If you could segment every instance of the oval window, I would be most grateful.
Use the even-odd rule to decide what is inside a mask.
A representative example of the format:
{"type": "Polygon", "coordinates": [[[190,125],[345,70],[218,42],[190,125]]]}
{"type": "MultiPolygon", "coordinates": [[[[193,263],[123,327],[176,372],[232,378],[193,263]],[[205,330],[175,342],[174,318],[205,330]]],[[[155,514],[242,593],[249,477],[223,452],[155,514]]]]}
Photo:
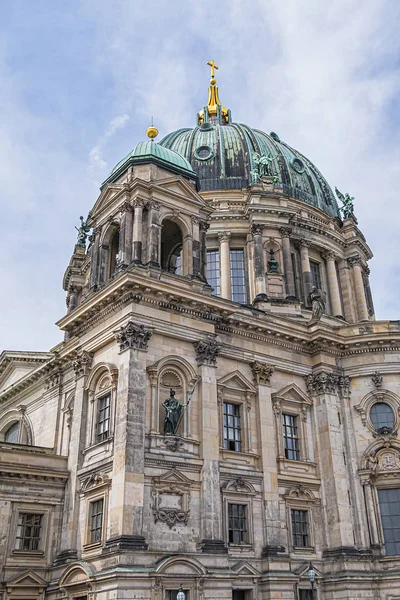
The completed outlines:
{"type": "Polygon", "coordinates": [[[373,405],[370,410],[370,419],[373,426],[377,430],[384,428],[392,429],[395,422],[395,418],[394,413],[390,405],[384,402],[378,402],[373,405]]]}
{"type": "Polygon", "coordinates": [[[270,133],[271,138],[275,140],[276,142],[280,142],[280,139],[277,133],[273,132],[270,133]]]}
{"type": "Polygon", "coordinates": [[[304,172],[305,168],[303,163],[300,159],[296,158],[292,160],[290,164],[293,169],[300,174],[304,172]]]}
{"type": "Polygon", "coordinates": [[[204,160],[202,161],[208,160],[213,157],[213,152],[211,148],[209,146],[203,145],[196,149],[194,153],[195,158],[199,160],[204,160]]]}
{"type": "Polygon", "coordinates": [[[204,122],[200,127],[201,130],[204,131],[209,131],[213,129],[213,125],[209,122],[204,122]]]}

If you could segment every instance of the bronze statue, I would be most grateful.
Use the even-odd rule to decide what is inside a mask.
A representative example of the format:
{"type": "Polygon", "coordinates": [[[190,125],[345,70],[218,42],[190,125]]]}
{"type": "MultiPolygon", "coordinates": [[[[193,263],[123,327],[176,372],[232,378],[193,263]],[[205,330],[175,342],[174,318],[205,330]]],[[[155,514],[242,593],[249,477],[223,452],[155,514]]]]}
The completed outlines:
{"type": "Polygon", "coordinates": [[[271,176],[271,163],[277,158],[270,155],[261,155],[256,152],[253,152],[252,157],[254,166],[254,170],[250,171],[252,183],[257,183],[261,177],[266,176],[271,176]]]}
{"type": "Polygon", "coordinates": [[[269,251],[270,257],[268,261],[268,272],[271,273],[279,273],[279,264],[277,260],[275,258],[275,253],[272,247],[269,251]]]}
{"type": "Polygon", "coordinates": [[[164,401],[162,405],[165,409],[164,430],[164,435],[173,435],[175,434],[179,424],[182,411],[183,408],[187,406],[187,404],[181,404],[175,397],[175,392],[172,388],[170,391],[170,397],[164,401]]]}
{"type": "Polygon", "coordinates": [[[347,192],[344,196],[335,186],[335,192],[337,196],[342,203],[342,205],[339,209],[343,214],[344,219],[351,217],[350,216],[354,214],[354,197],[351,197],[347,192]]]}
{"type": "Polygon", "coordinates": [[[320,320],[325,311],[326,299],[326,295],[324,291],[316,288],[314,285],[308,297],[308,305],[311,306],[312,312],[311,320],[308,322],[311,323],[320,320]]]}
{"type": "Polygon", "coordinates": [[[78,232],[77,239],[77,245],[83,248],[87,247],[86,246],[86,240],[88,236],[88,234],[91,228],[87,225],[88,219],[85,222],[83,216],[80,216],[80,218],[81,224],[79,228],[75,227],[75,228],[78,232]]]}

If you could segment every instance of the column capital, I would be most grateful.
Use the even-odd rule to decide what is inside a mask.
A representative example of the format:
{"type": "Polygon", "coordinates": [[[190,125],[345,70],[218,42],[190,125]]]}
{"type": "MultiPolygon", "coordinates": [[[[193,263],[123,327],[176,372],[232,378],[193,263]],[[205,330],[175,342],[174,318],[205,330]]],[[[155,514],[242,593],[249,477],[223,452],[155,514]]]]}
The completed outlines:
{"type": "Polygon", "coordinates": [[[322,258],[327,261],[334,261],[337,259],[337,255],[331,250],[327,250],[322,253],[321,254],[322,258]]]}
{"type": "Polygon", "coordinates": [[[144,199],[140,198],[135,198],[132,203],[135,209],[137,207],[142,208],[145,206],[146,202],[144,199]]]}
{"type": "Polygon", "coordinates": [[[93,359],[93,354],[89,352],[85,351],[81,351],[77,356],[72,365],[75,373],[76,379],[80,378],[80,377],[88,375],[90,370],[93,359]]]}
{"type": "Polygon", "coordinates": [[[261,224],[255,224],[253,223],[251,227],[251,232],[253,236],[260,235],[262,235],[263,230],[264,226],[261,224]]]}
{"type": "Polygon", "coordinates": [[[121,216],[122,215],[127,212],[132,212],[133,209],[131,204],[128,202],[126,201],[122,203],[119,208],[120,212],[121,216]]]}
{"type": "Polygon", "coordinates": [[[368,265],[363,265],[363,271],[366,276],[369,276],[370,274],[370,269],[368,265]]]}
{"type": "Polygon", "coordinates": [[[280,233],[282,238],[289,238],[292,232],[292,227],[282,226],[279,230],[280,233]]]}
{"type": "Polygon", "coordinates": [[[350,378],[345,375],[340,375],[329,372],[322,372],[315,374],[311,374],[305,377],[306,386],[309,394],[313,396],[317,396],[323,394],[333,394],[340,393],[341,396],[345,396],[349,393],[350,383],[350,378]]]}
{"type": "Polygon", "coordinates": [[[200,218],[198,216],[192,215],[191,217],[191,221],[194,225],[195,224],[199,225],[200,223],[200,218]]]}
{"type": "Polygon", "coordinates": [[[199,224],[200,230],[206,231],[208,230],[210,226],[208,222],[206,221],[200,221],[199,224]]]}
{"type": "Polygon", "coordinates": [[[301,239],[296,242],[296,246],[301,250],[307,249],[308,250],[311,246],[311,242],[307,240],[301,239]]]}
{"type": "Polygon", "coordinates": [[[123,326],[118,330],[113,332],[115,338],[120,347],[121,352],[127,349],[147,350],[148,343],[153,333],[151,329],[145,328],[142,324],[138,324],[133,321],[128,321],[128,323],[123,326]]]}
{"type": "Polygon", "coordinates": [[[354,268],[356,266],[362,267],[362,261],[361,256],[357,255],[355,256],[350,257],[347,259],[348,265],[352,268],[354,268]]]}
{"type": "Polygon", "coordinates": [[[158,211],[161,207],[161,202],[155,201],[156,200],[151,200],[146,205],[149,210],[156,210],[158,211]]]}
{"type": "Polygon", "coordinates": [[[227,231],[225,233],[225,231],[223,232],[218,232],[218,238],[220,242],[229,241],[231,236],[231,232],[227,231]]]}
{"type": "Polygon", "coordinates": [[[203,339],[196,342],[194,344],[198,365],[216,366],[216,361],[219,354],[221,346],[216,340],[213,336],[209,336],[205,339],[203,339]]]}
{"type": "Polygon", "coordinates": [[[255,382],[259,385],[267,385],[270,383],[270,379],[276,367],[269,365],[256,361],[250,365],[252,369],[255,382]]]}

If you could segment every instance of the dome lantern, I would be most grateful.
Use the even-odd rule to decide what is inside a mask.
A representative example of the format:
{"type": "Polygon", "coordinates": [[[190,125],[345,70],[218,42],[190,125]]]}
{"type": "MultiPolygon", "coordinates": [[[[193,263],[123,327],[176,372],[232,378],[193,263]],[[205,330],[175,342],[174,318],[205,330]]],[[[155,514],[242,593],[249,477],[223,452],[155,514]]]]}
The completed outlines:
{"type": "Polygon", "coordinates": [[[216,86],[215,69],[219,70],[219,67],[215,65],[215,61],[213,60],[207,62],[211,69],[210,85],[208,91],[208,99],[207,104],[198,114],[198,126],[208,122],[223,125],[231,122],[231,114],[229,109],[221,105],[219,98],[218,86],[216,86]]]}

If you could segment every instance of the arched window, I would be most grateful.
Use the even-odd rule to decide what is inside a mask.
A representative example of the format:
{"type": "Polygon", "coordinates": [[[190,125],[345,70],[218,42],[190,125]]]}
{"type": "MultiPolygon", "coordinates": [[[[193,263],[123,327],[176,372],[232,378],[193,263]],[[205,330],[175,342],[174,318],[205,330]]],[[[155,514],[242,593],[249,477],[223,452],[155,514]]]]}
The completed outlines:
{"type": "Polygon", "coordinates": [[[181,229],[176,223],[167,219],[163,223],[161,237],[161,267],[165,270],[177,274],[182,274],[182,246],[183,242],[181,229]]]}
{"type": "Polygon", "coordinates": [[[113,276],[117,268],[118,263],[119,241],[120,233],[118,228],[113,234],[110,241],[109,254],[109,263],[108,276],[109,278],[113,276]]]}
{"type": "Polygon", "coordinates": [[[16,422],[10,426],[5,433],[5,437],[4,438],[5,442],[10,443],[19,443],[20,422],[16,422]]]}
{"type": "Polygon", "coordinates": [[[370,419],[375,429],[378,430],[384,427],[391,429],[393,428],[395,420],[394,414],[391,406],[385,402],[378,402],[373,404],[370,410],[370,419]]]}

